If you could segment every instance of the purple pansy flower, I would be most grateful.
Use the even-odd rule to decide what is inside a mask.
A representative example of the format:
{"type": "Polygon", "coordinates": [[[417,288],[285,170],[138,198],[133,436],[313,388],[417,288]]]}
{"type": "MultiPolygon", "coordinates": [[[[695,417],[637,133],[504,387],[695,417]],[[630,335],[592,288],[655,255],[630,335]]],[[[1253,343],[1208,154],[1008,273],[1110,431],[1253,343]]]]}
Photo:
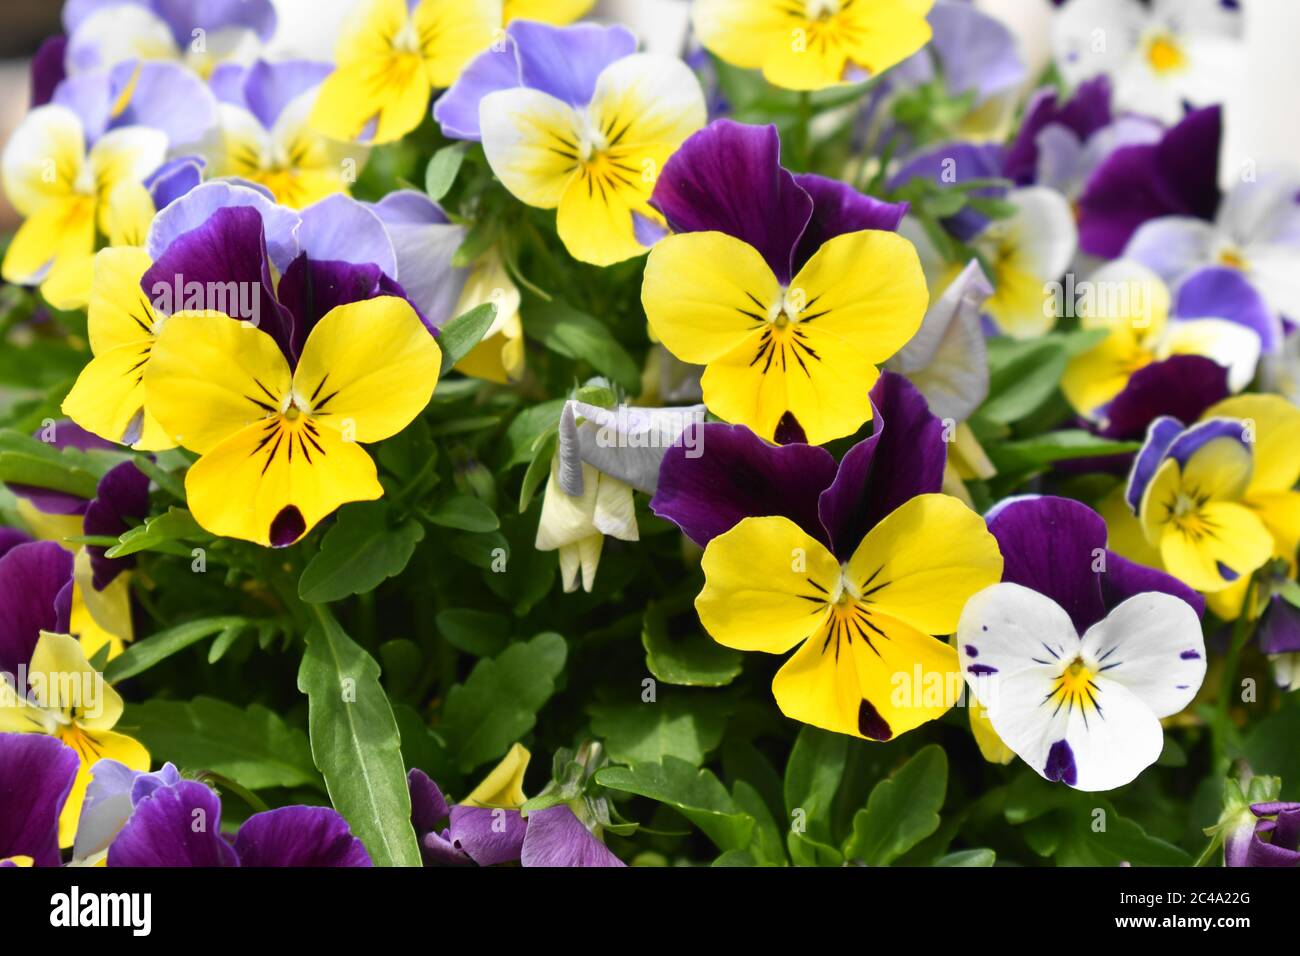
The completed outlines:
{"type": "Polygon", "coordinates": [[[691,136],[665,165],[657,181],[650,204],[664,216],[673,233],[719,231],[740,240],[758,250],[781,283],[787,283],[825,242],[840,235],[863,230],[897,231],[908,205],[889,203],[861,194],[844,183],[812,174],[792,174],[780,165],[780,141],[776,126],[751,126],[720,119],[691,136]]]}
{"type": "Polygon", "coordinates": [[[893,67],[886,76],[889,85],[920,85],[932,80],[939,74],[948,93],[953,97],[972,94],[972,110],[1002,94],[1013,92],[1024,82],[1027,70],[1013,34],[998,18],[964,2],[941,2],[935,4],[926,15],[932,31],[931,39],[924,49],[893,67]]]}
{"type": "Polygon", "coordinates": [[[1110,439],[1128,441],[1143,439],[1152,422],[1161,417],[1170,417],[1183,421],[1196,421],[1212,406],[1229,396],[1228,369],[1208,358],[1196,355],[1175,355],[1146,366],[1133,373],[1123,391],[1101,411],[1096,427],[1098,434],[1110,439]]]}
{"type": "Polygon", "coordinates": [[[434,102],[433,115],[448,138],[477,141],[481,139],[479,106],[484,97],[493,92],[521,87],[540,90],[574,107],[585,107],[592,99],[599,74],[612,63],[636,52],[637,40],[624,26],[606,27],[588,23],[559,27],[526,20],[513,20],[506,29],[505,41],[480,54],[465,69],[456,83],[434,102]]]}
{"type": "Polygon", "coordinates": [[[172,63],[152,62],[125,63],[106,69],[72,75],[60,82],[53,92],[50,102],[69,108],[81,119],[88,144],[93,143],[110,130],[130,126],[143,126],[158,129],[167,135],[170,149],[174,152],[198,146],[216,125],[217,101],[202,79],[172,63]]]}
{"type": "Polygon", "coordinates": [[[462,805],[449,806],[437,785],[422,771],[413,768],[407,775],[412,805],[412,818],[426,866],[472,865],[487,866],[518,862],[525,866],[568,867],[619,867],[625,865],[583,823],[569,806],[562,804],[531,812],[525,817],[519,810],[462,805]]]}
{"type": "Polygon", "coordinates": [[[1021,186],[1038,182],[1042,147],[1039,137],[1049,128],[1068,132],[1079,146],[1111,122],[1110,81],[1104,74],[1079,85],[1070,98],[1063,100],[1054,86],[1035,91],[1026,107],[1019,131],[1004,157],[1003,173],[1021,186]]]}
{"type": "Polygon", "coordinates": [[[371,859],[362,842],[352,834],[344,818],[331,808],[293,805],[250,815],[230,840],[221,831],[221,802],[217,794],[203,783],[180,779],[173,766],[167,773],[126,775],[109,770],[114,785],[97,794],[99,801],[108,801],[129,792],[130,814],[108,846],[107,865],[111,867],[359,867],[371,866],[371,859]]]}
{"type": "Polygon", "coordinates": [[[1164,216],[1185,216],[1211,221],[1219,205],[1218,158],[1222,128],[1221,107],[1213,106],[1193,111],[1155,142],[1123,146],[1115,150],[1091,175],[1079,200],[1080,245],[1084,252],[1109,259],[1120,256],[1129,240],[1143,223],[1164,216]]]}
{"type": "Polygon", "coordinates": [[[1300,802],[1267,802],[1251,804],[1250,810],[1258,820],[1251,832],[1248,840],[1238,841],[1235,845],[1225,844],[1225,865],[1232,867],[1300,867],[1300,802]]]}
{"type": "Polygon", "coordinates": [[[0,617],[0,674],[17,675],[20,666],[29,662],[43,631],[62,634],[68,632],[71,612],[74,560],[70,553],[54,542],[42,541],[19,544],[9,549],[0,559],[0,605],[5,611],[0,617]]]}
{"type": "Polygon", "coordinates": [[[12,857],[29,857],[35,866],[58,866],[60,862],[59,839],[59,818],[74,782],[80,764],[76,752],[54,737],[38,734],[0,733],[0,867],[15,866],[12,857]]]}
{"type": "Polygon", "coordinates": [[[692,457],[681,443],[668,450],[661,467],[658,489],[650,504],[655,513],[677,524],[701,548],[748,516],[785,516],[846,561],[867,532],[894,509],[918,495],[941,491],[946,455],[942,423],[929,410],[922,395],[901,375],[885,371],[872,390],[874,433],[848,451],[839,465],[825,448],[800,444],[770,445],[745,427],[709,423],[701,427],[695,441],[706,453],[692,457]]]}

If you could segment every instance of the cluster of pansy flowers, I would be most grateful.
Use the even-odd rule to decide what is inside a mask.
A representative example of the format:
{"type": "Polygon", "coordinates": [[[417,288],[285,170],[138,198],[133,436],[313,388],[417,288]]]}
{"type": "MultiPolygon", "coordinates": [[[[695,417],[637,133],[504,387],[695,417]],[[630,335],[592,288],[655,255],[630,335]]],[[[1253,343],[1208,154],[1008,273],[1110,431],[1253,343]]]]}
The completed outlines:
{"type": "MultiPolygon", "coordinates": [[[[476,143],[501,187],[522,205],[554,211],[557,240],[574,260],[602,268],[645,256],[641,295],[655,366],[635,407],[598,380],[563,404],[535,545],[558,553],[565,590],[593,589],[605,536],[637,541],[636,492],[703,550],[698,618],[717,643],[788,656],[771,683],[777,706],[793,720],[869,740],[891,740],[968,700],[974,737],[990,760],[1018,756],[1046,779],[1090,791],[1128,784],[1161,753],[1161,721],[1191,704],[1207,672],[1201,613],[1253,620],[1283,686],[1300,686],[1300,610],[1293,599],[1300,521],[1294,303],[1300,253],[1300,176],[1268,170],[1221,191],[1215,75],[1239,55],[1240,15],[1228,4],[1068,0],[1052,19],[1058,86],[1032,90],[1010,31],[968,4],[919,0],[693,0],[693,38],[715,58],[801,96],[866,82],[860,137],[899,149],[870,180],[896,198],[917,181],[972,197],[935,221],[834,178],[786,169],[777,127],[739,123],[682,59],[644,51],[626,28],[578,22],[592,2],[369,0],[353,5],[329,63],[264,57],[277,22],[269,2],[220,5],[74,1],[34,65],[33,108],[3,153],[4,188],[25,220],[3,260],[5,280],[36,286],[56,308],[87,308],[91,358],[64,402],[63,442],[152,453],[180,447],[196,456],[185,477],[187,508],[206,531],[271,547],[292,546],[343,504],[383,495],[367,445],[397,434],[423,411],[443,370],[437,331],[452,317],[492,300],[498,315],[460,371],[509,385],[525,372],[521,296],[498,248],[454,265],[468,228],[415,189],[363,204],[348,194],[372,149],[406,138],[430,117],[447,140],[476,143]],[[1071,302],[1093,343],[1070,358],[1060,388],[1082,428],[1141,450],[1105,465],[1128,479],[1096,507],[1043,494],[1005,500],[980,516],[964,483],[995,474],[970,424],[990,390],[987,339],[1039,339],[1060,321],[1052,287],[1068,273],[1099,293],[1071,302]],[[885,104],[923,93],[961,107],[939,145],[892,127],[885,104]],[[1088,40],[1099,25],[1117,40],[1100,50],[1088,40]]],[[[167,766],[152,775],[144,748],[112,730],[121,699],[91,719],[10,684],[3,729],[59,738],[76,753],[0,734],[0,760],[43,767],[28,831],[0,834],[0,855],[48,863],[86,834],[73,859],[133,865],[367,865],[369,857],[334,811],[294,806],[253,816],[227,841],[215,793],[167,766]],[[210,841],[168,839],[197,808],[216,821],[210,841]]],[[[15,539],[0,566],[7,601],[28,608],[6,627],[4,663],[34,675],[57,666],[96,677],[90,658],[130,641],[129,566],[88,545],[78,553],[15,539]]],[[[481,788],[455,807],[418,771],[410,779],[415,826],[428,862],[617,864],[580,806],[523,813],[518,753],[481,788]],[[477,811],[508,808],[507,840],[477,811]]],[[[148,512],[148,479],[127,461],[105,474],[93,502],[54,501],[40,489],[19,489],[33,532],[49,538],[117,535],[148,512]]],[[[1250,837],[1272,858],[1294,842],[1294,807],[1257,800],[1250,837]]]]}

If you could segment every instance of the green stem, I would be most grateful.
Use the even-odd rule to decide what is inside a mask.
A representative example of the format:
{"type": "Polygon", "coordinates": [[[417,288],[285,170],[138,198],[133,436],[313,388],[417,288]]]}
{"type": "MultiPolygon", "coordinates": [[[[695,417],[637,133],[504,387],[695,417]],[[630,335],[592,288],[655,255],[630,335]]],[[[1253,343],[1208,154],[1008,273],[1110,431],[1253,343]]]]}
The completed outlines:
{"type": "Polygon", "coordinates": [[[1224,665],[1218,697],[1216,701],[1212,728],[1213,764],[1216,773],[1220,775],[1226,774],[1229,766],[1227,754],[1227,741],[1230,727],[1229,710],[1230,702],[1236,690],[1238,666],[1241,652],[1252,630],[1252,612],[1257,581],[1252,578],[1244,598],[1241,612],[1234,624],[1224,665]]]}
{"type": "Polygon", "coordinates": [[[808,172],[811,159],[811,132],[812,110],[811,94],[805,91],[800,93],[799,98],[798,122],[795,155],[801,172],[808,172]]]}
{"type": "Polygon", "coordinates": [[[251,791],[225,776],[212,771],[204,771],[199,774],[199,779],[210,781],[216,785],[218,789],[228,791],[239,797],[255,812],[265,812],[271,808],[251,791]]]}

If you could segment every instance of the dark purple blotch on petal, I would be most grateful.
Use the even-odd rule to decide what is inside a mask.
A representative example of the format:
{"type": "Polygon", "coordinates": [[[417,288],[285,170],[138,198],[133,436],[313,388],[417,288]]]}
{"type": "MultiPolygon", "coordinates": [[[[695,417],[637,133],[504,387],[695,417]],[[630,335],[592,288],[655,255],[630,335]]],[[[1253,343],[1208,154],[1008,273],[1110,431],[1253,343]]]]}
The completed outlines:
{"type": "Polygon", "coordinates": [[[857,720],[859,733],[866,738],[879,741],[887,741],[893,737],[892,729],[876,708],[869,700],[864,699],[860,701],[857,720]]]}
{"type": "Polygon", "coordinates": [[[786,410],[779,419],[773,435],[774,442],[779,445],[800,444],[807,444],[806,431],[791,410],[786,410]]]}
{"type": "Polygon", "coordinates": [[[299,509],[294,505],[286,505],[273,519],[269,534],[271,546],[276,548],[287,547],[296,542],[306,531],[305,519],[299,509]]]}
{"type": "Polygon", "coordinates": [[[871,391],[875,433],[849,450],[839,466],[835,479],[818,501],[818,514],[837,557],[848,561],[867,532],[891,512],[914,496],[941,491],[947,451],[941,421],[930,411],[922,394],[903,376],[885,370],[871,391]]]}
{"type": "Polygon", "coordinates": [[[361,841],[351,833],[347,823],[340,814],[328,807],[289,806],[255,814],[247,819],[240,828],[234,840],[234,849],[243,867],[366,867],[372,865],[370,856],[361,841]]]}
{"type": "Polygon", "coordinates": [[[1071,786],[1077,784],[1077,768],[1073,751],[1067,741],[1059,740],[1051,745],[1044,770],[1044,774],[1047,779],[1056,782],[1063,782],[1071,786]]]}
{"type": "Polygon", "coordinates": [[[79,766],[77,753],[54,737],[35,733],[0,733],[0,859],[21,855],[31,857],[35,866],[58,866],[60,862],[58,831],[60,813],[73,785],[79,766]]]}
{"type": "Polygon", "coordinates": [[[708,423],[701,427],[694,452],[680,444],[668,449],[661,465],[658,488],[650,506],[656,514],[671,521],[701,547],[748,516],[786,516],[809,534],[830,545],[818,516],[818,497],[835,480],[835,459],[823,448],[801,444],[779,446],[766,443],[745,426],[708,423]]]}

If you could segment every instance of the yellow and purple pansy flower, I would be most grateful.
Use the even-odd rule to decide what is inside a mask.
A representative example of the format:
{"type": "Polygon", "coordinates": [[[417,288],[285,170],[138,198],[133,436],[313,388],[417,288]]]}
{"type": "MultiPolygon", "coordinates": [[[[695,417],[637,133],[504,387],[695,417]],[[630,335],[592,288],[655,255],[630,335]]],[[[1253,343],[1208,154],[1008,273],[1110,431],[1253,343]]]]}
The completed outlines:
{"type": "Polygon", "coordinates": [[[1204,603],[1197,593],[1167,574],[1127,560],[1108,549],[1106,523],[1086,505],[1064,498],[1030,496],[1000,503],[986,517],[1005,560],[1002,582],[980,591],[965,604],[956,636],[962,671],[1000,739],[1044,778],[1087,791],[1110,790],[1128,783],[1159,758],[1164,742],[1159,720],[1184,710],[1199,691],[1206,670],[1205,647],[1199,619],[1204,603]]]}
{"type": "Polygon", "coordinates": [[[882,364],[908,342],[921,326],[929,298],[915,248],[894,232],[907,207],[874,200],[843,184],[816,175],[793,175],[779,165],[780,142],[775,127],[751,127],[720,119],[690,139],[664,169],[652,200],[674,231],[651,250],[641,296],[652,333],[680,360],[706,366],[702,382],[705,403],[713,413],[732,423],[745,425],[767,440],[821,443],[856,432],[872,415],[868,394],[882,364]]]}
{"type": "Polygon", "coordinates": [[[643,254],[647,246],[641,226],[660,221],[648,202],[659,174],[676,148],[706,121],[705,99],[698,80],[685,63],[673,57],[636,52],[636,38],[624,28],[587,25],[561,28],[518,20],[510,25],[503,49],[486,51],[467,68],[459,83],[436,104],[435,115],[447,136],[480,140],[493,173],[516,198],[533,207],[556,210],[558,235],[574,259],[604,266],[643,254]]]}
{"type": "Polygon", "coordinates": [[[691,458],[680,445],[666,454],[652,507],[704,548],[705,586],[695,605],[706,631],[721,645],[779,655],[799,647],[775,676],[771,689],[782,712],[796,721],[867,739],[888,740],[943,714],[956,702],[961,686],[956,651],[934,635],[952,634],[967,598],[1000,579],[1004,562],[982,519],[955,498],[941,494],[945,459],[942,423],[930,413],[919,393],[899,375],[885,373],[870,394],[876,407],[875,433],[852,448],[838,465],[828,451],[808,444],[769,445],[744,426],[704,425],[699,436],[702,454],[691,458]]]}
{"type": "Polygon", "coordinates": [[[703,46],[731,65],[760,70],[774,86],[809,92],[876,76],[920,50],[931,38],[931,28],[926,19],[934,0],[696,0],[692,9],[693,28],[703,46]]]}

